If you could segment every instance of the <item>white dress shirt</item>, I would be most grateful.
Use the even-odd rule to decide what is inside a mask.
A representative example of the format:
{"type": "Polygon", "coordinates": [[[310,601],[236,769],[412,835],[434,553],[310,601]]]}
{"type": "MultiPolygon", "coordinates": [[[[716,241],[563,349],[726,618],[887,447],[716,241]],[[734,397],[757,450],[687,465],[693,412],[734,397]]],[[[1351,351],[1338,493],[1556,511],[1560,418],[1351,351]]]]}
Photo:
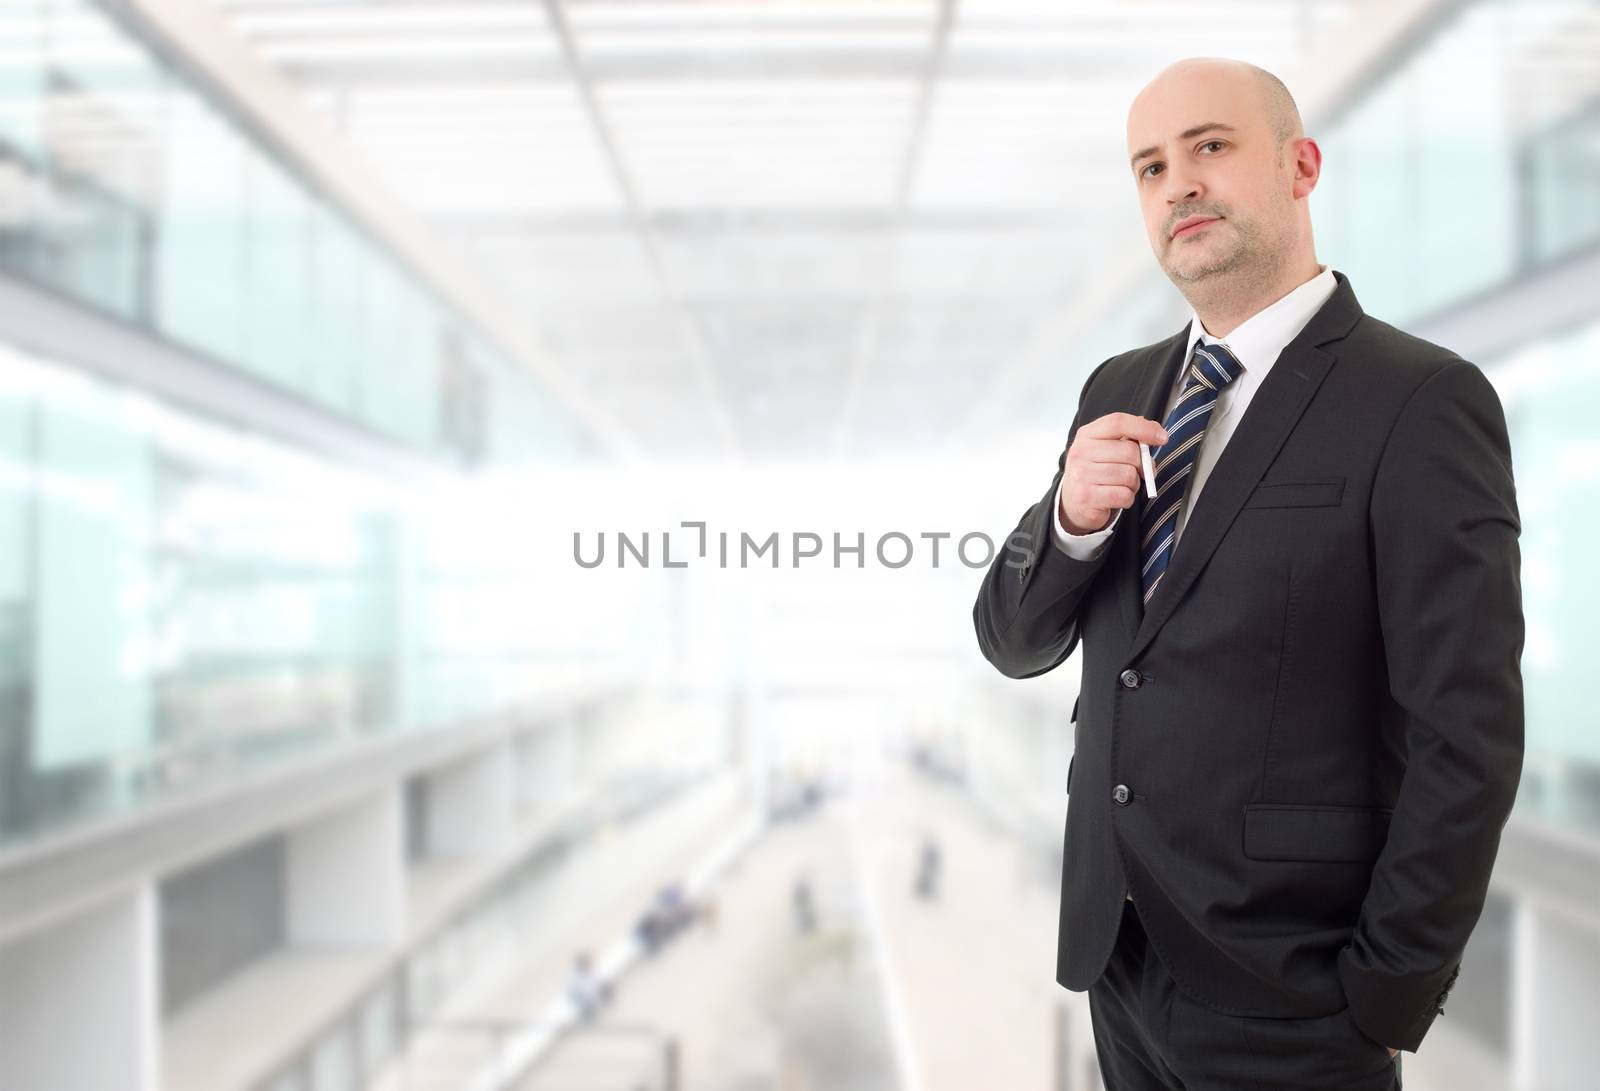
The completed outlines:
{"type": "MultiPolygon", "coordinates": [[[[1244,321],[1225,338],[1214,337],[1205,331],[1198,315],[1192,311],[1184,360],[1190,359],[1196,340],[1222,345],[1241,364],[1242,372],[1220,391],[1197,456],[1185,500],[1181,503],[1171,550],[1175,552],[1189,514],[1209,474],[1253,396],[1287,344],[1296,337],[1334,291],[1337,283],[1330,267],[1322,265],[1319,273],[1244,321]]],[[[1101,530],[1077,536],[1066,531],[1061,520],[1061,491],[1065,480],[1056,492],[1052,535],[1057,546],[1077,560],[1091,560],[1097,558],[1114,531],[1123,509],[1114,509],[1113,521],[1101,530]]],[[[1160,418],[1163,422],[1180,393],[1187,366],[1178,369],[1160,418]]],[[[1146,496],[1141,474],[1138,501],[1146,496]]]]}

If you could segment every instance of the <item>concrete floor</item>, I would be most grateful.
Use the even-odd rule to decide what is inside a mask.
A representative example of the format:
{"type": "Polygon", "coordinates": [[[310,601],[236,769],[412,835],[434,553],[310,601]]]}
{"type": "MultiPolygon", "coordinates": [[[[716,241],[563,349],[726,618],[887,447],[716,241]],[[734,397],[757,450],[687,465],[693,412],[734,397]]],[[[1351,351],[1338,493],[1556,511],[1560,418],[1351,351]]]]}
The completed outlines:
{"type": "MultiPolygon", "coordinates": [[[[1052,861],[994,824],[962,788],[928,780],[907,766],[888,761],[813,813],[773,825],[716,887],[714,923],[697,925],[630,970],[599,1022],[563,1037],[516,1091],[665,1091],[673,1065],[681,1091],[1100,1091],[1086,999],[1053,981],[1059,893],[1052,861]],[[919,847],[929,835],[941,845],[942,873],[936,898],[919,898],[913,890],[919,847]],[[818,925],[810,934],[798,931],[790,893],[798,876],[808,875],[815,892],[818,925]]],[[[582,923],[588,943],[623,932],[661,873],[682,869],[694,846],[680,836],[669,854],[659,847],[611,845],[599,872],[627,880],[582,923]]],[[[1405,1065],[1407,1091],[1453,1091],[1471,1086],[1471,1051],[1441,1026],[1405,1065]]],[[[565,963],[553,957],[514,975],[474,1013],[489,1018],[527,1017],[559,990],[565,963]]],[[[452,1086],[446,1079],[409,1090],[452,1086]]]]}
{"type": "MultiPolygon", "coordinates": [[[[718,889],[715,928],[691,931],[627,977],[603,1023],[650,1027],[678,1045],[680,1087],[697,1091],[969,1091],[976,1087],[1051,1090],[1057,1045],[1055,1022],[1065,1004],[1070,1025],[1082,1000],[1053,982],[1056,887],[1010,837],[984,824],[966,796],[891,765],[846,798],[830,799],[814,814],[774,826],[718,889]],[[943,851],[943,881],[934,900],[919,899],[912,891],[919,845],[925,833],[937,838],[943,851]],[[800,874],[811,876],[818,907],[818,930],[809,936],[797,933],[789,895],[800,874]]],[[[573,1035],[524,1086],[530,1091],[632,1084],[588,1082],[607,1065],[616,1072],[625,1066],[615,1040],[598,1031],[573,1035]]],[[[1090,1048],[1086,1006],[1081,1012],[1081,1047],[1090,1048]]]]}

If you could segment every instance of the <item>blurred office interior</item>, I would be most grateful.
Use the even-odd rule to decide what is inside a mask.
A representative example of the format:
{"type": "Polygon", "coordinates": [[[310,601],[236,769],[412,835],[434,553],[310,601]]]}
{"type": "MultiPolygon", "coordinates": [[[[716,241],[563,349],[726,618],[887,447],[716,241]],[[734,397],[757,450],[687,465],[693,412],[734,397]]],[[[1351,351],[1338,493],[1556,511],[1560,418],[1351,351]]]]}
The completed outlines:
{"type": "Polygon", "coordinates": [[[1051,479],[1085,376],[1104,357],[1175,333],[1189,310],[1152,260],[1125,162],[1124,113],[1142,83],[1182,55],[1239,56],[1285,78],[1326,158],[1312,207],[1320,260],[1347,274],[1365,310],[1476,361],[1496,384],[1511,426],[1522,526],[1528,760],[1490,895],[1446,1012],[1402,1070],[1415,1091],[1589,1091],[1600,1064],[1600,723],[1580,655],[1600,584],[1585,574],[1600,487],[1600,430],[1585,409],[1600,374],[1600,3],[1567,0],[6,0],[0,3],[0,1091],[957,1091],[1092,1091],[1100,1087],[1084,998],[1054,984],[1056,910],[1078,657],[1026,683],[1002,679],[977,652],[969,612],[983,571],[956,551],[976,531],[999,543],[1051,479]],[[777,533],[782,558],[718,564],[718,544],[777,533]],[[816,535],[816,559],[790,558],[796,531],[816,535]],[[622,535],[655,551],[624,567],[622,535]]]}

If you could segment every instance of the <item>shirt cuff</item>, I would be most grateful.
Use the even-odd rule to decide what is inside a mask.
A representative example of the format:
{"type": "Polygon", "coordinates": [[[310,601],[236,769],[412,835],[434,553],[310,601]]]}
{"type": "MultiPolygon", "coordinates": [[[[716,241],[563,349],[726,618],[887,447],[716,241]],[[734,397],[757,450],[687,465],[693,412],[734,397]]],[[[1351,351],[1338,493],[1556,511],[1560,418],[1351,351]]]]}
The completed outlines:
{"type": "Polygon", "coordinates": [[[1114,531],[1122,510],[1117,508],[1111,522],[1101,530],[1081,535],[1072,534],[1066,531],[1061,520],[1061,491],[1064,486],[1064,480],[1058,487],[1054,496],[1054,506],[1052,522],[1053,539],[1057,547],[1072,558],[1085,561],[1097,558],[1114,531]]]}

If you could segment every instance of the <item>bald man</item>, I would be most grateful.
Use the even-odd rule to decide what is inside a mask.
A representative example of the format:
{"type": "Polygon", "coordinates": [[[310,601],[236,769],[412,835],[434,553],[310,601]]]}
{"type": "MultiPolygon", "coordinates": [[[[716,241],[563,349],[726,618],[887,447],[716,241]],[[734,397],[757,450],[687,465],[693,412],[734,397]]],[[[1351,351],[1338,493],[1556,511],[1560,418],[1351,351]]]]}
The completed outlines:
{"type": "Polygon", "coordinates": [[[972,612],[980,650],[1007,677],[1041,676],[1083,646],[1065,834],[1057,982],[1088,997],[1101,1072],[1108,1089],[1399,1089],[1399,1050],[1416,1050],[1445,1002],[1481,908],[1523,759],[1519,521],[1504,412],[1478,366],[1363,313],[1347,277],[1316,260],[1309,204],[1323,161],[1286,87],[1267,71],[1238,62],[1198,57],[1167,67],[1138,94],[1127,116],[1128,166],[1156,261],[1193,308],[1189,324],[1169,338],[1104,360],[1089,374],[1054,478],[987,571],[972,612]]]}

